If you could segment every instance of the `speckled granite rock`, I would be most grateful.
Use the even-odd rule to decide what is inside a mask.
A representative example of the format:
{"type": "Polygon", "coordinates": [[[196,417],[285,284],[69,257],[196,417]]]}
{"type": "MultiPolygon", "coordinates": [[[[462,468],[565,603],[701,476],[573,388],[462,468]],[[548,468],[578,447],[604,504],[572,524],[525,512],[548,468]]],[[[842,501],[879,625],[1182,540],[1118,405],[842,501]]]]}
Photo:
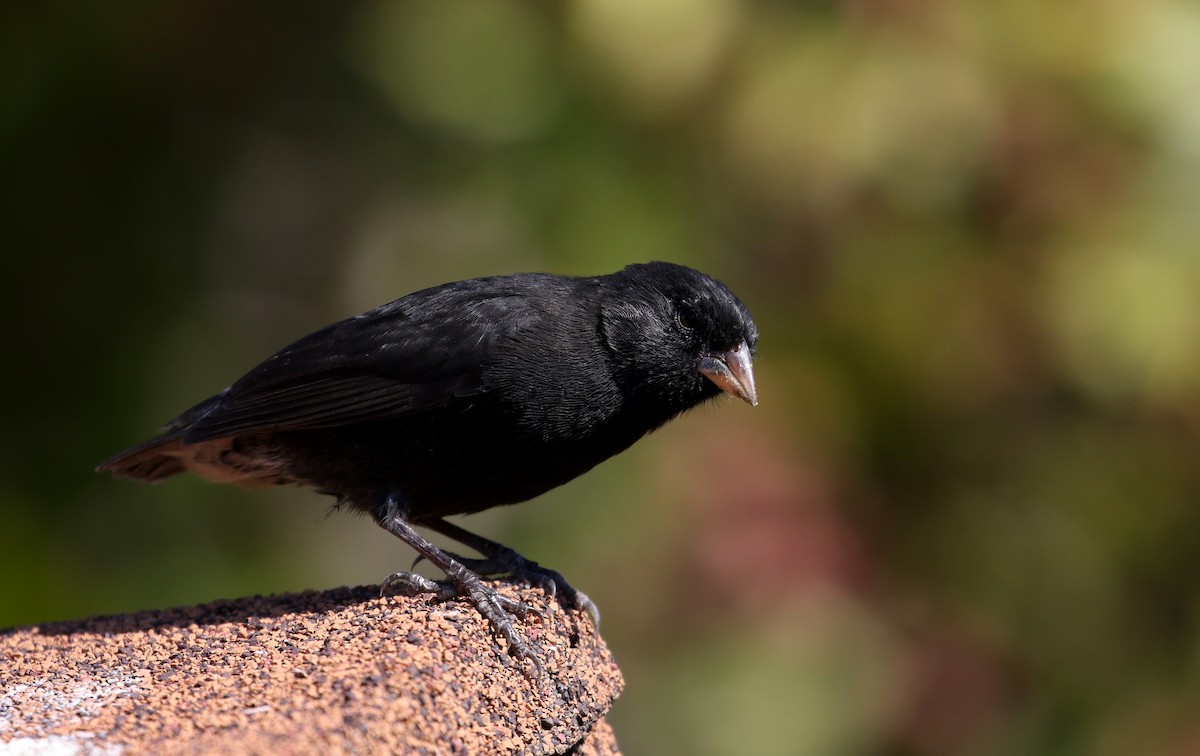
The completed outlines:
{"type": "Polygon", "coordinates": [[[375,586],[223,601],[198,606],[20,628],[0,633],[0,753],[111,754],[162,753],[427,753],[432,754],[549,753],[617,754],[612,731],[602,719],[624,685],[618,667],[587,619],[528,588],[507,585],[501,590],[540,609],[543,615],[523,621],[520,626],[542,658],[547,674],[536,684],[518,663],[502,653],[496,638],[473,607],[456,601],[437,603],[422,597],[379,597],[375,586]]]}

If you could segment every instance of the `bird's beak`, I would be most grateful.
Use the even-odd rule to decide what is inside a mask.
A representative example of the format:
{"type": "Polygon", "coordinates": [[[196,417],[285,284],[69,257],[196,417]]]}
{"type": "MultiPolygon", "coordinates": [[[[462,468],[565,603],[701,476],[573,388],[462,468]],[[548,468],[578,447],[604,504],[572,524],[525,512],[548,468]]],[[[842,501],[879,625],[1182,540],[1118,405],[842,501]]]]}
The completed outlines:
{"type": "Polygon", "coordinates": [[[731,350],[722,354],[706,354],[702,356],[697,367],[698,371],[710,380],[723,391],[745,401],[753,406],[757,406],[757,397],[750,355],[750,349],[743,340],[731,350]]]}

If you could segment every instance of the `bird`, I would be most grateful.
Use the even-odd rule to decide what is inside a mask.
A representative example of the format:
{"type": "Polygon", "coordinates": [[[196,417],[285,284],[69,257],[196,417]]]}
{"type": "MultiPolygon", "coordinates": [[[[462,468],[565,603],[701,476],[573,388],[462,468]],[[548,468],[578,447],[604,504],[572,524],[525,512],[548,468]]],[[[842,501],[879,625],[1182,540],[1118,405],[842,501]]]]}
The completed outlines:
{"type": "Polygon", "coordinates": [[[497,592],[483,577],[505,576],[541,587],[572,609],[585,610],[598,626],[599,613],[593,602],[554,571],[444,518],[523,502],[571,481],[682,413],[724,394],[758,405],[753,366],[759,334],[747,307],[724,284],[692,268],[668,262],[647,262],[595,277],[526,273],[469,279],[426,288],[319,330],[278,351],[220,392],[183,411],[154,437],[105,461],[96,470],[139,481],[158,482],[188,471],[210,481],[248,486],[296,484],[335,497],[335,506],[366,514],[447,576],[440,583],[408,570],[389,575],[380,588],[397,587],[412,595],[466,596],[507,644],[509,655],[540,665],[536,654],[512,623],[534,610],[497,592]],[[471,559],[433,545],[416,527],[436,531],[482,555],[471,559]]]}

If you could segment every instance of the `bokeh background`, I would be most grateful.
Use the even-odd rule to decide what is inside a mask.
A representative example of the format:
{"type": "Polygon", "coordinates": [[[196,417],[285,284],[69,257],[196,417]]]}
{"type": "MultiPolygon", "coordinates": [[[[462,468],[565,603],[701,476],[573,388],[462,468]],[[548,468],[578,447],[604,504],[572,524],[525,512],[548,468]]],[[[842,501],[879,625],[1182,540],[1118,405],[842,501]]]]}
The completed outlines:
{"type": "Polygon", "coordinates": [[[162,4],[8,4],[0,14],[0,149],[4,367],[0,371],[0,626],[190,603],[222,597],[376,582],[412,557],[368,522],[328,514],[327,500],[299,490],[238,491],[183,478],[155,488],[96,476],[92,468],[293,339],[339,318],[442,281],[525,269],[592,275],[653,258],[688,263],[724,279],[753,309],[761,330],[758,409],[730,401],[692,413],[591,474],[530,504],[471,517],[465,524],[559,569],[597,600],[629,687],[611,717],[629,754],[1182,754],[1200,751],[1200,5],[1182,0],[855,0],[789,3],[730,0],[489,0],[274,3],[187,0],[162,4]]]}

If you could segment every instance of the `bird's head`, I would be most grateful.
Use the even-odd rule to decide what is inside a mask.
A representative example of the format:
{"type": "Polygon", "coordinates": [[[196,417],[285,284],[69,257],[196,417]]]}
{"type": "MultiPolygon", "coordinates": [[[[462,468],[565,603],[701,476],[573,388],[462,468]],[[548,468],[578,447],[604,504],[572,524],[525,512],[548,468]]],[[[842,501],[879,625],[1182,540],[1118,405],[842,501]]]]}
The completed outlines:
{"type": "Polygon", "coordinates": [[[688,267],[667,263],[655,262],[633,265],[607,278],[601,309],[601,329],[604,340],[614,359],[618,381],[629,396],[659,402],[679,412],[723,391],[754,405],[758,404],[752,365],[758,337],[757,329],[745,305],[721,283],[688,267]]]}

